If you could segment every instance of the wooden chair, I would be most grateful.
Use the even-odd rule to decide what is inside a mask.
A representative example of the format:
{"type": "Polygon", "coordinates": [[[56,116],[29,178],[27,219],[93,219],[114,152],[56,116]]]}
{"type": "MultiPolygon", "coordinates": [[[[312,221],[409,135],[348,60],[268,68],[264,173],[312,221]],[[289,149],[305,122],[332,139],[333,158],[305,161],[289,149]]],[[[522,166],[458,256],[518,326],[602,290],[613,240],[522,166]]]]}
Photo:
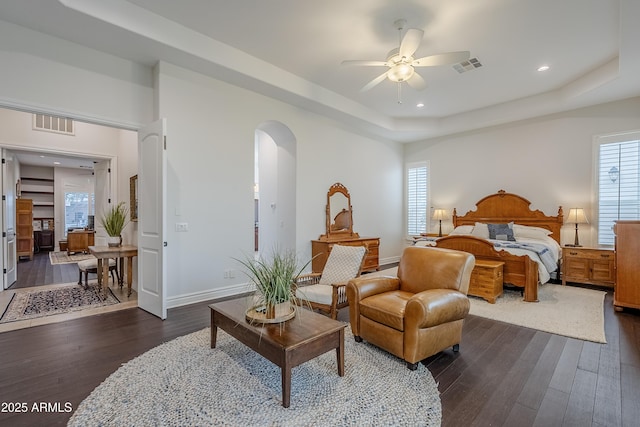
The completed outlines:
{"type": "Polygon", "coordinates": [[[313,273],[299,276],[296,281],[296,289],[295,293],[300,305],[308,305],[312,308],[330,314],[332,319],[336,319],[338,309],[348,306],[346,294],[346,285],[348,281],[360,275],[367,251],[366,246],[344,246],[335,244],[332,248],[322,273],[313,273]]]}
{"type": "MultiPolygon", "coordinates": [[[[79,274],[79,279],[78,284],[82,286],[82,276],[84,272],[84,289],[86,290],[88,287],[88,273],[98,274],[97,268],[98,264],[98,259],[86,259],[78,262],[79,274]]],[[[113,259],[109,259],[109,270],[111,273],[112,278],[114,282],[114,285],[119,282],[119,277],[117,269],[117,262],[113,259]]]]}

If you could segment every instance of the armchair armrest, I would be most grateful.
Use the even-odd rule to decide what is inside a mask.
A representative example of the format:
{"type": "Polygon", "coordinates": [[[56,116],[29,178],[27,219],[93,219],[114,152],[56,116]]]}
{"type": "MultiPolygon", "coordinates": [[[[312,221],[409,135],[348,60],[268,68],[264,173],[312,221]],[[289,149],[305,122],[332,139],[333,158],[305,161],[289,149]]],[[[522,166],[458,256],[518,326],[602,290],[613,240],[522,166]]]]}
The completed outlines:
{"type": "Polygon", "coordinates": [[[295,279],[294,283],[294,287],[298,287],[311,285],[316,284],[318,283],[321,277],[321,273],[310,273],[308,274],[300,275],[295,279]]]}
{"type": "Polygon", "coordinates": [[[405,311],[405,323],[406,329],[413,328],[417,329],[426,328],[462,319],[464,319],[468,313],[470,308],[470,303],[468,297],[464,294],[456,290],[446,289],[432,289],[418,293],[411,297],[407,303],[405,311]]]}
{"type": "Polygon", "coordinates": [[[347,292],[350,303],[359,301],[370,296],[381,293],[396,290],[400,288],[400,282],[398,278],[389,276],[379,276],[371,277],[361,276],[361,277],[350,280],[347,285],[347,292]]]}
{"type": "Polygon", "coordinates": [[[354,336],[358,339],[360,332],[360,324],[359,301],[367,297],[384,292],[396,290],[400,288],[400,280],[396,277],[384,276],[368,277],[364,276],[349,281],[347,285],[347,297],[349,305],[349,312],[350,322],[354,336]]]}

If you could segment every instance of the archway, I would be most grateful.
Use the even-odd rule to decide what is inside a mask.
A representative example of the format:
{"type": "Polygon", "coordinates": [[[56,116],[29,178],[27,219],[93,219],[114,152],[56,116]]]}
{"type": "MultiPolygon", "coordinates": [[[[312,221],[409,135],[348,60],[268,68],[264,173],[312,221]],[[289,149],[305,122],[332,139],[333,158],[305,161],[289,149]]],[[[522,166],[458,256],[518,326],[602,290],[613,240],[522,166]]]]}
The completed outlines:
{"type": "Polygon", "coordinates": [[[288,127],[278,121],[268,121],[257,126],[255,134],[255,170],[256,230],[256,250],[261,253],[269,253],[275,248],[296,250],[296,141],[295,137],[288,127]]]}

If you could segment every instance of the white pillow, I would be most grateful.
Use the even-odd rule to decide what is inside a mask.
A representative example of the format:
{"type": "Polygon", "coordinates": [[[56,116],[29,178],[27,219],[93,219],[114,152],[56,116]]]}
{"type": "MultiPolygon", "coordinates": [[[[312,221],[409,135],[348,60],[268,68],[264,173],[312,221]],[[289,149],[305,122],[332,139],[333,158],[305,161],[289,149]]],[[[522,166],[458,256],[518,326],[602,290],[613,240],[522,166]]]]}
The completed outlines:
{"type": "Polygon", "coordinates": [[[471,235],[477,237],[485,239],[489,239],[490,236],[489,231],[487,224],[476,222],[472,232],[471,235]]]}
{"type": "Polygon", "coordinates": [[[516,224],[514,224],[513,229],[515,237],[528,238],[532,238],[541,240],[545,240],[547,236],[551,235],[552,231],[539,227],[527,226],[516,224]]]}
{"type": "Polygon", "coordinates": [[[470,225],[463,225],[455,227],[455,229],[450,232],[449,235],[467,235],[472,234],[472,232],[474,228],[474,226],[470,225]]]}

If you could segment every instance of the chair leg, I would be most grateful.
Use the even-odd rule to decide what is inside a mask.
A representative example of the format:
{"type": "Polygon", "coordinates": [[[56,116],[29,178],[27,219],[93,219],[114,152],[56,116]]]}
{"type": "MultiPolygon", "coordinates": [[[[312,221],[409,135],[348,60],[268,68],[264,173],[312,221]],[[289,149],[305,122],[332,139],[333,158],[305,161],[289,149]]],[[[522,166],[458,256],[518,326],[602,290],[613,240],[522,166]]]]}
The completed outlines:
{"type": "Polygon", "coordinates": [[[82,285],[82,270],[79,270],[79,277],[78,284],[81,285],[82,285]]]}
{"type": "Polygon", "coordinates": [[[414,371],[417,369],[418,364],[416,363],[414,363],[406,362],[406,365],[409,370],[414,371]]]}
{"type": "Polygon", "coordinates": [[[113,280],[114,288],[116,285],[117,284],[114,270],[111,270],[111,275],[113,280]]]}
{"type": "Polygon", "coordinates": [[[85,270],[84,281],[84,289],[87,290],[88,288],[88,270],[85,270]]]}
{"type": "Polygon", "coordinates": [[[459,352],[459,344],[455,344],[454,346],[453,344],[453,352],[455,353],[459,352]]]}

